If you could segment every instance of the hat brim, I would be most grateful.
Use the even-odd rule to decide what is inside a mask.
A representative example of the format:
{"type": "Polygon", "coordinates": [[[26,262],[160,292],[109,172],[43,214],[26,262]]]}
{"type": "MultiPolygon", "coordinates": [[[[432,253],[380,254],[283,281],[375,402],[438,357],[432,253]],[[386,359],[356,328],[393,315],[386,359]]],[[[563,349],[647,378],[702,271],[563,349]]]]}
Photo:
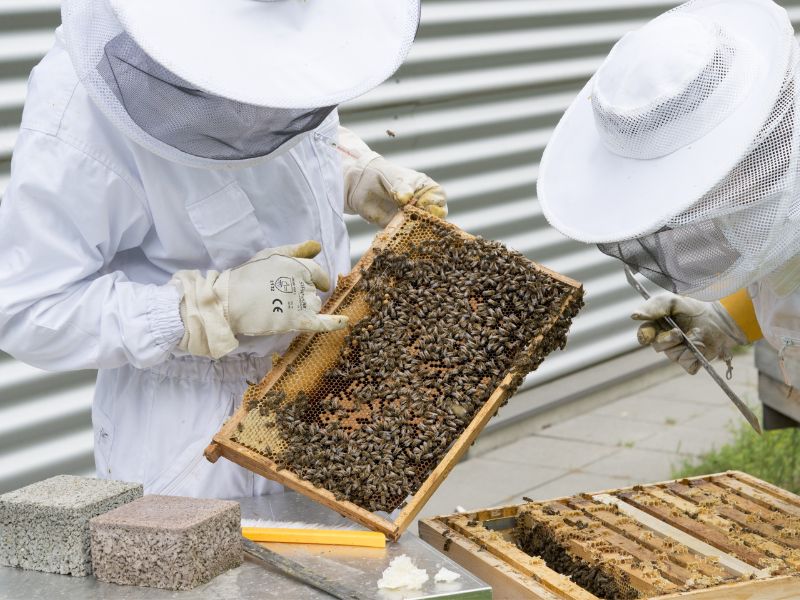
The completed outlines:
{"type": "Polygon", "coordinates": [[[394,0],[390,1],[354,0],[343,2],[284,0],[109,0],[112,9],[125,30],[152,58],[171,71],[206,92],[249,104],[282,108],[309,108],[334,105],[352,99],[374,88],[394,73],[404,60],[415,37],[419,18],[419,0],[394,0]]]}
{"type": "Polygon", "coordinates": [[[776,101],[788,67],[794,36],[786,12],[769,0],[702,0],[688,4],[685,9],[688,13],[712,18],[733,34],[751,43],[756,64],[755,77],[747,96],[729,116],[703,137],[663,157],[643,160],[624,157],[613,153],[605,147],[595,126],[591,98],[593,79],[589,81],[565,113],[552,135],[541,160],[538,183],[538,197],[545,216],[550,224],[569,237],[587,243],[605,243],[626,240],[657,231],[673,217],[687,209],[724,178],[742,158],[768,117],[776,101]]]}

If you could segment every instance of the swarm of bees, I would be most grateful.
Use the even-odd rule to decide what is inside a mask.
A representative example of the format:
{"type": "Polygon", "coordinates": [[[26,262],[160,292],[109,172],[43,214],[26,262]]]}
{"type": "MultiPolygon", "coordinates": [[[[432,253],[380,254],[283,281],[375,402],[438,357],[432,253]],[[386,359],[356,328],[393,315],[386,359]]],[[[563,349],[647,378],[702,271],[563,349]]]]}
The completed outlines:
{"type": "Polygon", "coordinates": [[[345,340],[337,362],[315,389],[306,389],[287,399],[285,392],[272,390],[248,407],[273,418],[283,442],[279,453],[269,448],[257,449],[288,471],[370,511],[391,511],[403,505],[409,495],[416,491],[509,372],[512,377],[504,388],[511,393],[552,349],[563,347],[571,320],[582,305],[580,291],[536,269],[529,260],[497,243],[477,238],[467,238],[443,226],[434,241],[423,241],[402,252],[386,249],[378,251],[354,291],[368,302],[369,314],[354,325],[345,340]]]}

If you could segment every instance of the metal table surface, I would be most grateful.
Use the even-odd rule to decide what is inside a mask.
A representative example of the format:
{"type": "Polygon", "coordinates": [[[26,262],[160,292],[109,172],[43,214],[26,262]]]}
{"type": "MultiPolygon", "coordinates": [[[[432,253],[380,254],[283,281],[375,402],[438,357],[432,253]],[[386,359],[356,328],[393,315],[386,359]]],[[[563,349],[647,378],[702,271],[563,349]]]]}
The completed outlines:
{"type": "MultiPolygon", "coordinates": [[[[395,543],[390,543],[383,549],[296,544],[266,544],[269,548],[295,560],[324,575],[377,600],[447,599],[470,600],[491,600],[491,588],[457,564],[412,534],[407,532],[395,543]],[[427,570],[430,578],[420,590],[379,591],[377,581],[392,559],[403,554],[410,556],[418,567],[427,570]],[[433,576],[443,566],[460,574],[460,578],[451,584],[434,583],[433,576]]],[[[332,598],[246,556],[244,564],[217,577],[208,583],[192,590],[179,592],[140,587],[124,586],[100,582],[93,577],[71,577],[0,566],[0,599],[5,600],[198,600],[327,599],[332,598]]],[[[359,529],[333,511],[295,493],[287,492],[270,496],[237,499],[241,505],[243,518],[255,518],[286,522],[296,521],[317,523],[327,526],[346,526],[359,529]]]]}

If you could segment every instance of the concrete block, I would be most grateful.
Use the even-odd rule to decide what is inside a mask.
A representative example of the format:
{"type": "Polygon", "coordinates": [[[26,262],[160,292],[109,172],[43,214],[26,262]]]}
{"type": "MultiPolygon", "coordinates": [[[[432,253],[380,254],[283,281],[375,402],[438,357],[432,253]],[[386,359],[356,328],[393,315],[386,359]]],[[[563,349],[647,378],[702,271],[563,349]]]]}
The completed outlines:
{"type": "Polygon", "coordinates": [[[240,506],[232,501],[149,495],[90,520],[93,570],[97,579],[118,584],[144,586],[175,590],[191,589],[242,563],[240,506]]]}
{"type": "Polygon", "coordinates": [[[78,576],[91,574],[89,523],[90,519],[142,496],[142,484],[65,475],[61,475],[0,495],[0,564],[34,570],[78,576]]]}

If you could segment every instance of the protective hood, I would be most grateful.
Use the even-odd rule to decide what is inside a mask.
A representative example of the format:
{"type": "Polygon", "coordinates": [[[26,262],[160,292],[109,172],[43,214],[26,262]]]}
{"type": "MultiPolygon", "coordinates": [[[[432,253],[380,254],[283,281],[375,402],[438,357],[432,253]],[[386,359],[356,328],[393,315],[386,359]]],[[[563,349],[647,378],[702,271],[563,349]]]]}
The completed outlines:
{"type": "Polygon", "coordinates": [[[675,8],[623,38],[564,115],[543,155],[537,192],[546,217],[553,226],[574,239],[597,244],[601,251],[620,259],[665,289],[707,300],[719,299],[766,275],[800,250],[800,187],[798,183],[799,130],[798,49],[786,11],[769,0],[694,0],[675,8]]]}
{"type": "Polygon", "coordinates": [[[346,4],[293,0],[262,2],[256,0],[192,1],[63,0],[62,16],[65,44],[78,76],[97,105],[129,138],[166,159],[194,167],[245,166],[289,149],[303,134],[315,129],[338,104],[368,91],[392,74],[405,58],[416,31],[420,7],[417,1],[365,3],[360,1],[346,4]],[[364,10],[357,19],[353,12],[356,7],[364,10]],[[354,29],[353,36],[340,35],[354,29]]]}

